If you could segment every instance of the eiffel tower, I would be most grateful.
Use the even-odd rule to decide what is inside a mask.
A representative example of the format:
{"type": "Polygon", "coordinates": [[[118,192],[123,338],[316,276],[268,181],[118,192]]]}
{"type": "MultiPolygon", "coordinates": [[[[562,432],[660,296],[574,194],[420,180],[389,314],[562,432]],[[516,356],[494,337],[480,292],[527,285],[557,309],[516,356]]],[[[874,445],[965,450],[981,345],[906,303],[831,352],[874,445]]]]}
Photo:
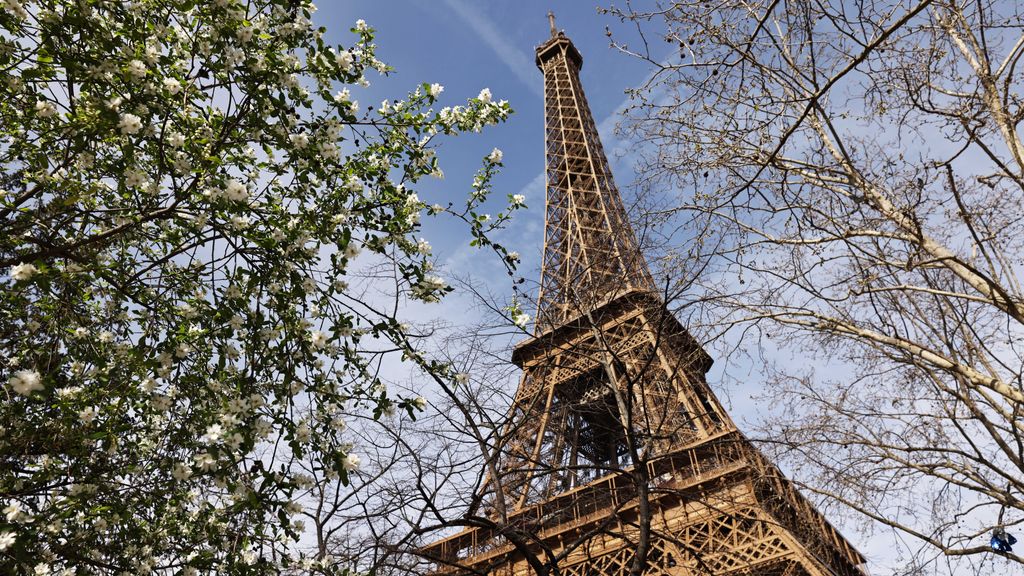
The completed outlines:
{"type": "Polygon", "coordinates": [[[536,63],[544,74],[547,196],[545,240],[535,333],[513,350],[513,361],[524,371],[502,436],[501,455],[478,500],[488,504],[482,522],[421,549],[437,574],[613,576],[641,568],[644,575],[864,576],[864,559],[842,536],[739,431],[704,380],[712,360],[666,308],[651,277],[625,213],[578,77],[583,57],[550,16],[552,36],[536,49],[536,63]]]}

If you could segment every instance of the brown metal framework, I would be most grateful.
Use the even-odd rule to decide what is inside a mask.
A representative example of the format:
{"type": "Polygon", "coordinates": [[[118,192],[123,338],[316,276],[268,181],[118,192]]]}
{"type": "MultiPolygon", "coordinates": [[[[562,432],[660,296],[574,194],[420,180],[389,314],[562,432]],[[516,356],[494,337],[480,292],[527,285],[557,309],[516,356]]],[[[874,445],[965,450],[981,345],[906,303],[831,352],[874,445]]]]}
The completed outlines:
{"type": "Polygon", "coordinates": [[[426,546],[420,553],[432,560],[436,573],[515,575],[535,574],[527,559],[530,554],[559,569],[549,572],[575,576],[609,576],[627,573],[639,542],[648,541],[646,575],[732,574],[860,576],[864,559],[740,433],[706,383],[705,374],[713,361],[668,311],[655,288],[628,221],[578,78],[583,59],[570,40],[552,27],[552,38],[537,48],[537,64],[544,73],[547,170],[546,232],[536,334],[513,351],[513,360],[524,372],[502,437],[501,456],[479,499],[488,503],[490,520],[426,546]]]}
{"type": "Polygon", "coordinates": [[[563,34],[557,34],[537,49],[537,63],[544,73],[545,89],[545,126],[547,198],[546,209],[545,243],[538,303],[537,331],[553,327],[631,288],[654,289],[653,282],[640,252],[617,190],[588,104],[579,81],[579,70],[583,59],[570,40],[563,34]]]}

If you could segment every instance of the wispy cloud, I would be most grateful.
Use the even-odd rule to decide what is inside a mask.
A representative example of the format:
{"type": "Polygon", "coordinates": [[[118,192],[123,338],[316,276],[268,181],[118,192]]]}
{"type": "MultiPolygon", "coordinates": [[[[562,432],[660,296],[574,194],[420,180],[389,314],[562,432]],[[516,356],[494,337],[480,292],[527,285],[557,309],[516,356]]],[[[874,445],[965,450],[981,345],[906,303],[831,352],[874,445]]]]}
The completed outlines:
{"type": "Polygon", "coordinates": [[[536,94],[542,95],[542,87],[531,57],[516,47],[514,43],[504,36],[494,22],[483,13],[476,5],[465,0],[445,0],[446,4],[454,11],[456,15],[468,25],[486,45],[492,49],[498,57],[523,84],[536,94]]]}

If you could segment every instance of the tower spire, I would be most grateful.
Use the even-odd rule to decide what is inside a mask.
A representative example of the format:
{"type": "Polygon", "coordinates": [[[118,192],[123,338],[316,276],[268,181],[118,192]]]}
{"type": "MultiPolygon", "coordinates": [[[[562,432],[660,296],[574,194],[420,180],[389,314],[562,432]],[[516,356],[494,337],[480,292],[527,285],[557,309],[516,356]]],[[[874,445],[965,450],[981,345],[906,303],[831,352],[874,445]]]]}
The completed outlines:
{"type": "Polygon", "coordinates": [[[557,35],[557,31],[555,23],[555,16],[553,11],[549,11],[547,16],[548,16],[550,26],[551,38],[553,38],[557,35]]]}
{"type": "Polygon", "coordinates": [[[553,36],[537,48],[536,62],[545,77],[546,209],[545,242],[538,302],[537,333],[589,312],[604,302],[631,290],[654,291],[654,285],[629,223],[593,118],[579,79],[582,57],[570,39],[563,33],[555,33],[553,14],[549,14],[553,36]]]}

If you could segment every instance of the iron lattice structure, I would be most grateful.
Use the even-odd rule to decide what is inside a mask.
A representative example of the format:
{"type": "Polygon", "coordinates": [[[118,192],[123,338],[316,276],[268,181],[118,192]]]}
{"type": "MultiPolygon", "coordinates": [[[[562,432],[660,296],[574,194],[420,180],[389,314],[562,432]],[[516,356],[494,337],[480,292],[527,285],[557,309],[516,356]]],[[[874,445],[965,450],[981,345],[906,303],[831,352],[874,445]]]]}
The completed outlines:
{"type": "Polygon", "coordinates": [[[537,332],[555,327],[631,289],[654,290],[654,285],[627,218],[579,78],[582,57],[569,39],[562,34],[555,36],[537,50],[537,63],[544,74],[545,97],[546,211],[545,241],[538,304],[537,332]]]}
{"type": "Polygon", "coordinates": [[[547,173],[546,233],[536,333],[514,349],[513,360],[524,372],[498,448],[501,455],[477,501],[487,504],[474,526],[421,549],[437,573],[456,574],[610,576],[628,573],[638,547],[647,548],[645,575],[731,574],[861,576],[864,559],[738,430],[704,380],[712,359],[667,310],[655,287],[627,219],[578,78],[583,59],[570,40],[552,25],[552,37],[537,49],[537,66],[544,72],[547,173]]]}

